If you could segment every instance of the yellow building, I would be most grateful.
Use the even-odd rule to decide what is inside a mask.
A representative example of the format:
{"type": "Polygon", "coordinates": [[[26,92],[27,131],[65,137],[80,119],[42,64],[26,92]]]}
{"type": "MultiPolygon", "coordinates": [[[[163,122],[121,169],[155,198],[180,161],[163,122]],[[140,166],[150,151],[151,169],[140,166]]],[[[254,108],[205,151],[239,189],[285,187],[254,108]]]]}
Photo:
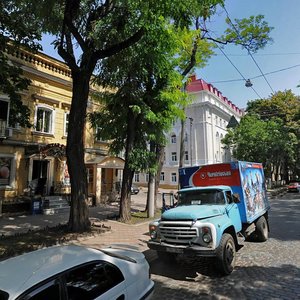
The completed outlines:
{"type": "MultiPolygon", "coordinates": [[[[72,95],[72,83],[71,72],[65,64],[42,53],[34,54],[16,49],[11,49],[8,55],[11,61],[22,68],[25,77],[31,80],[30,88],[22,94],[22,102],[30,108],[32,128],[11,127],[8,121],[10,108],[10,101],[8,97],[0,93],[0,199],[4,202],[11,202],[21,198],[31,189],[40,188],[43,195],[70,193],[69,176],[66,164],[65,149],[68,126],[68,119],[72,95]]],[[[111,192],[115,189],[117,182],[121,180],[124,161],[120,158],[108,156],[108,143],[104,141],[95,139],[95,132],[87,122],[85,136],[85,158],[88,174],[89,192],[98,203],[111,192]]],[[[99,104],[88,101],[88,111],[96,110],[99,104]]]]}

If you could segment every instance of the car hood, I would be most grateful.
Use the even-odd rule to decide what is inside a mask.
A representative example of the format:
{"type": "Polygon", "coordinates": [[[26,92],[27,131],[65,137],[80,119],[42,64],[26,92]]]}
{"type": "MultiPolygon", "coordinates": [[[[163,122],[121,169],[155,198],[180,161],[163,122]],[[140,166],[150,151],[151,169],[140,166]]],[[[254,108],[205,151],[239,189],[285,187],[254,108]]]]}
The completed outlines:
{"type": "Polygon", "coordinates": [[[225,209],[224,205],[190,205],[186,206],[179,206],[175,208],[165,211],[162,215],[162,220],[195,220],[204,219],[221,215],[225,213],[225,209]]]}

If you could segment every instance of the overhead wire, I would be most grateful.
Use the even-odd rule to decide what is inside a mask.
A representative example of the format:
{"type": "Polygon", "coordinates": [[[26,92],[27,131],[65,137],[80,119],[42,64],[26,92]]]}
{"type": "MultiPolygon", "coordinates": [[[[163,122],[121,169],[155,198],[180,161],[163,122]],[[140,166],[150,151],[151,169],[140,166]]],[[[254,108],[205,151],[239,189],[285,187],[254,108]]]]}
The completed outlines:
{"type": "MultiPolygon", "coordinates": [[[[299,64],[292,66],[288,67],[273,71],[265,73],[264,75],[268,75],[287,70],[298,67],[300,67],[300,64],[299,64]]],[[[217,81],[211,82],[214,83],[222,83],[231,82],[242,81],[245,79],[230,79],[232,80],[227,80],[217,81]]],[[[248,78],[251,80],[251,79],[255,79],[261,77],[262,77],[262,75],[258,75],[256,76],[248,78]]]]}
{"type": "MultiPolygon", "coordinates": [[[[244,46],[248,52],[248,53],[258,68],[268,85],[273,93],[274,93],[274,91],[272,87],[266,77],[262,71],[260,67],[254,58],[252,54],[248,48],[249,47],[244,46]]],[[[235,26],[231,20],[229,16],[229,14],[226,8],[225,9],[225,5],[222,6],[224,10],[226,13],[228,20],[236,32],[239,37],[239,33],[235,26]]]]}
{"type": "MultiPolygon", "coordinates": [[[[240,71],[234,64],[230,59],[219,45],[215,42],[215,44],[222,53],[227,59],[230,63],[237,71],[241,76],[246,83],[247,79],[244,76],[240,71]]],[[[258,93],[253,87],[252,85],[251,88],[260,99],[262,98],[258,93]]],[[[211,38],[211,37],[208,33],[207,35],[211,38]]]]}
{"type": "MultiPolygon", "coordinates": [[[[253,55],[255,56],[279,56],[290,55],[288,56],[293,55],[300,55],[300,52],[289,52],[285,53],[261,53],[253,55]]],[[[228,54],[227,52],[227,56],[248,56],[248,54],[234,54],[232,53],[228,54]]],[[[217,53],[216,55],[218,55],[217,53]]]]}

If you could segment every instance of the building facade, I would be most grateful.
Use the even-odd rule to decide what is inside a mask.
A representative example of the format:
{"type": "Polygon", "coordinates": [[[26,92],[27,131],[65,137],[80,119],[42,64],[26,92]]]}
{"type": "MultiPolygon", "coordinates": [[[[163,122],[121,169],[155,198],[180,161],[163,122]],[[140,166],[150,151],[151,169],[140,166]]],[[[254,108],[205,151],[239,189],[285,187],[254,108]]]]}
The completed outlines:
{"type": "MultiPolygon", "coordinates": [[[[218,90],[212,85],[207,83],[201,79],[196,79],[196,76],[192,76],[187,87],[187,91],[191,98],[191,102],[186,108],[185,135],[185,145],[184,166],[191,166],[227,162],[231,160],[231,156],[230,151],[224,149],[221,141],[226,135],[228,123],[233,116],[238,122],[245,113],[229,100],[218,90]]],[[[180,155],[180,145],[182,125],[181,120],[177,120],[174,124],[172,129],[167,137],[168,142],[165,148],[165,158],[163,168],[160,177],[160,187],[176,189],[178,186],[178,171],[180,155]]],[[[147,175],[143,174],[136,174],[134,180],[143,185],[147,183],[147,175]]]]}
{"type": "MultiPolygon", "coordinates": [[[[7,54],[11,62],[21,67],[25,77],[30,79],[31,83],[28,90],[22,93],[22,102],[31,110],[30,122],[34,125],[30,128],[22,128],[18,126],[13,127],[9,124],[10,100],[6,95],[0,93],[0,200],[5,203],[15,201],[27,194],[30,189],[40,188],[40,193],[44,195],[70,193],[70,183],[65,152],[68,129],[68,122],[72,96],[72,83],[71,72],[65,64],[42,53],[33,54],[24,50],[14,49],[8,49],[7,54]]],[[[115,188],[116,182],[120,181],[124,162],[122,158],[108,156],[108,143],[95,138],[95,132],[87,122],[84,136],[85,150],[85,159],[87,170],[89,194],[98,202],[115,188]]],[[[95,111],[99,105],[90,100],[88,104],[88,111],[95,111]]],[[[90,93],[94,92],[92,87],[90,93]]]]}

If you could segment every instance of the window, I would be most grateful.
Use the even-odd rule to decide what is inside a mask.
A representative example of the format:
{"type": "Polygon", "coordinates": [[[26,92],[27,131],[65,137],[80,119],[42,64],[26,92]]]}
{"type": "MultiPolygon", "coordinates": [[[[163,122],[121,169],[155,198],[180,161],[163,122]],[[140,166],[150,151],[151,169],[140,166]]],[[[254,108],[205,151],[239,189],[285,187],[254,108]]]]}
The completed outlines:
{"type": "Polygon", "coordinates": [[[140,181],[139,178],[139,173],[135,173],[134,176],[134,180],[135,182],[139,182],[140,181]]]}
{"type": "Polygon", "coordinates": [[[162,172],[160,174],[160,181],[165,181],[165,174],[166,173],[162,172]]]}
{"type": "MultiPolygon", "coordinates": [[[[66,282],[68,295],[68,299],[73,300],[79,300],[86,299],[84,300],[94,299],[98,297],[106,292],[123,281],[124,279],[123,275],[119,269],[115,266],[107,262],[98,262],[82,266],[71,271],[66,275],[66,282]]],[[[51,299],[59,299],[54,297],[51,299]]]]}
{"type": "Polygon", "coordinates": [[[177,174],[175,173],[171,173],[171,181],[172,183],[176,183],[177,181],[177,174]]]}
{"type": "Polygon", "coordinates": [[[171,161],[173,162],[177,162],[177,153],[176,152],[172,152],[171,157],[171,161]]]}
{"type": "Polygon", "coordinates": [[[40,287],[34,290],[28,294],[24,297],[21,299],[39,300],[44,300],[61,299],[60,296],[60,290],[59,283],[55,281],[51,281],[40,287]]]}
{"type": "Polygon", "coordinates": [[[0,157],[0,186],[6,186],[10,185],[12,178],[12,168],[13,158],[11,157],[0,157]]]}
{"type": "Polygon", "coordinates": [[[8,121],[9,107],[9,102],[4,100],[0,100],[0,136],[5,136],[5,130],[7,126],[8,121]]]}
{"type": "Polygon", "coordinates": [[[188,151],[185,151],[185,161],[188,161],[189,159],[188,151]]]}
{"type": "Polygon", "coordinates": [[[69,118],[69,113],[67,112],[65,112],[64,117],[64,136],[67,136],[68,134],[69,118]]]}
{"type": "Polygon", "coordinates": [[[35,127],[36,131],[44,133],[53,133],[53,109],[45,107],[37,107],[36,114],[35,127]]]}
{"type": "Polygon", "coordinates": [[[147,172],[145,175],[145,182],[149,182],[149,174],[147,172]]]}
{"type": "Polygon", "coordinates": [[[107,139],[104,139],[103,136],[102,130],[103,131],[102,127],[98,126],[97,126],[95,130],[95,140],[99,142],[107,142],[107,139]]]}
{"type": "Polygon", "coordinates": [[[87,179],[88,183],[92,183],[94,180],[93,176],[94,178],[94,173],[92,168],[87,168],[87,179]]]}
{"type": "Polygon", "coordinates": [[[172,144],[176,144],[176,136],[174,133],[171,137],[171,142],[172,144]]]}
{"type": "Polygon", "coordinates": [[[188,135],[189,134],[185,133],[184,143],[185,141],[187,144],[188,140],[188,135]]]}

